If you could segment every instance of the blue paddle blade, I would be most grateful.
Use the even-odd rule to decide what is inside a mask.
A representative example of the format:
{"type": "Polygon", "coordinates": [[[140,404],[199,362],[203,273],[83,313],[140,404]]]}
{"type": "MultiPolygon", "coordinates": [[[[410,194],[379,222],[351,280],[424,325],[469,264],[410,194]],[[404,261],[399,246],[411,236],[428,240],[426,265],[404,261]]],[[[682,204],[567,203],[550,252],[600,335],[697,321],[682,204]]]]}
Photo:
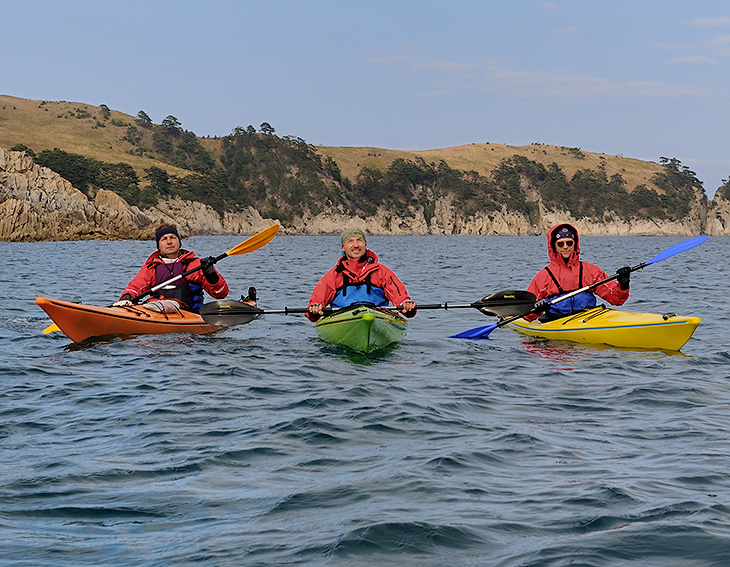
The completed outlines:
{"type": "Polygon", "coordinates": [[[487,339],[493,330],[499,327],[496,323],[491,325],[489,325],[471,329],[457,334],[450,337],[451,338],[458,338],[479,340],[480,339],[487,339]]]}
{"type": "Polygon", "coordinates": [[[702,235],[676,244],[668,248],[645,263],[647,266],[665,259],[692,248],[700,245],[707,239],[707,235],[702,235]]]}

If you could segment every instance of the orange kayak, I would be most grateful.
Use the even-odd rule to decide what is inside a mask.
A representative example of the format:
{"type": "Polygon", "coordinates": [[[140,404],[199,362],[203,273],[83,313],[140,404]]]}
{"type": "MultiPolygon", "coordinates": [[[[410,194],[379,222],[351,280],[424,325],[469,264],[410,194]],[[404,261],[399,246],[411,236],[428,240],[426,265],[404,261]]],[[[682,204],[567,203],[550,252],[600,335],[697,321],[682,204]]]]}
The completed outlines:
{"type": "MultiPolygon", "coordinates": [[[[36,302],[54,322],[62,332],[75,342],[80,342],[90,338],[113,335],[125,335],[179,333],[183,332],[200,334],[209,333],[227,325],[219,318],[206,316],[209,322],[199,314],[187,311],[181,311],[174,313],[161,313],[145,308],[142,304],[126,307],[102,307],[87,305],[42,297],[37,297],[36,302]]],[[[261,311],[236,301],[215,302],[216,307],[225,307],[227,312],[236,311],[239,316],[234,324],[249,322],[257,317],[261,311]]]]}

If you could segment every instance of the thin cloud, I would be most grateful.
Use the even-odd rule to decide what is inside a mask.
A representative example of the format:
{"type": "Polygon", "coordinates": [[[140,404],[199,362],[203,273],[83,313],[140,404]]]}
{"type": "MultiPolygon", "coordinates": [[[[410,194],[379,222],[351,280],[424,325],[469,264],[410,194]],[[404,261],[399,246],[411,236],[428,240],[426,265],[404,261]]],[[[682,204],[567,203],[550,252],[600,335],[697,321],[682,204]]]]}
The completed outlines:
{"type": "Polygon", "coordinates": [[[478,68],[472,64],[467,64],[445,61],[435,61],[433,62],[427,62],[416,64],[411,67],[411,71],[419,73],[439,74],[472,71],[478,68]]]}
{"type": "MultiPolygon", "coordinates": [[[[493,90],[507,92],[512,96],[524,99],[535,99],[569,101],[610,99],[660,99],[699,98],[707,94],[700,88],[657,81],[629,81],[619,82],[603,77],[556,72],[510,70],[493,62],[484,62],[480,65],[442,60],[430,60],[417,56],[395,56],[370,59],[371,64],[402,72],[423,75],[431,80],[441,82],[445,78],[460,74],[463,83],[457,88],[454,83],[447,89],[435,88],[431,90],[427,88],[412,96],[420,98],[442,98],[458,96],[466,91],[493,90]]],[[[701,56],[683,56],[671,60],[678,65],[709,65],[717,63],[712,58],[701,56]]]]}
{"type": "Polygon", "coordinates": [[[432,75],[449,75],[474,71],[479,68],[474,64],[443,60],[427,60],[421,57],[415,56],[393,56],[389,57],[370,58],[369,63],[378,66],[385,67],[391,69],[403,69],[409,73],[432,75]]]}
{"type": "Polygon", "coordinates": [[[714,38],[710,42],[712,46],[720,47],[724,47],[730,45],[730,35],[724,35],[722,36],[718,36],[714,38]]]}
{"type": "Polygon", "coordinates": [[[674,64],[691,65],[714,65],[719,64],[717,60],[709,57],[703,56],[682,56],[670,60],[670,63],[674,64]]]}
{"type": "Polygon", "coordinates": [[[679,55],[669,61],[672,64],[709,65],[713,65],[719,62],[719,59],[724,59],[730,57],[730,35],[719,35],[712,37],[705,37],[698,41],[692,43],[676,44],[654,44],[651,46],[658,50],[691,53],[707,53],[707,55],[679,55]]]}
{"type": "Polygon", "coordinates": [[[689,23],[690,25],[698,27],[719,27],[730,26],[730,17],[720,16],[721,17],[707,18],[698,18],[690,20],[689,23]]]}
{"type": "Polygon", "coordinates": [[[417,57],[405,55],[403,56],[396,56],[378,57],[370,58],[367,62],[373,65],[383,67],[395,69],[396,68],[402,68],[412,66],[417,61],[417,57]]]}
{"type": "Polygon", "coordinates": [[[570,37],[579,35],[579,28],[572,26],[564,26],[564,27],[553,30],[552,33],[554,36],[563,37],[570,37]]]}
{"type": "Polygon", "coordinates": [[[515,95],[524,98],[547,98],[569,100],[615,98],[683,98],[700,96],[702,91],[694,88],[668,84],[656,81],[642,81],[614,82],[604,78],[578,75],[539,72],[512,71],[501,69],[492,69],[486,73],[485,77],[488,87],[509,90],[515,95]]]}
{"type": "Polygon", "coordinates": [[[413,98],[422,99],[433,99],[452,98],[458,96],[458,92],[452,91],[443,90],[441,91],[435,91],[419,93],[413,95],[413,98]]]}

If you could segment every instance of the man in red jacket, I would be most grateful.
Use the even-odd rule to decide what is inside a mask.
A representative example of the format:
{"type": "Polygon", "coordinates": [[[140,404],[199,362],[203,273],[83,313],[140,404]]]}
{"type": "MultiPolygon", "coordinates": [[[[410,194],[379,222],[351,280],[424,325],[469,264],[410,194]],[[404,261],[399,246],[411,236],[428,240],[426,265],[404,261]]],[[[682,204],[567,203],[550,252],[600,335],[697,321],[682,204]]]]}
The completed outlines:
{"type": "MultiPolygon", "coordinates": [[[[619,268],[617,281],[610,281],[590,291],[583,292],[563,301],[547,307],[547,302],[558,296],[584,287],[608,277],[606,273],[596,265],[581,261],[578,231],[571,224],[563,223],[552,227],[547,233],[549,265],[537,273],[528,287],[528,291],[534,294],[538,302],[536,312],[540,313],[540,307],[548,308],[540,319],[544,321],[555,319],[596,305],[595,294],[614,305],[621,305],[629,298],[630,277],[631,267],[619,268]]],[[[533,320],[538,316],[533,314],[525,318],[533,320]]]]}
{"type": "Polygon", "coordinates": [[[113,305],[118,306],[131,305],[132,298],[170,279],[202,264],[202,269],[164,287],[153,294],[154,298],[172,301],[180,308],[197,311],[203,303],[203,289],[216,299],[226,298],[229,290],[227,282],[215,269],[212,256],[201,260],[193,252],[181,248],[181,240],[177,229],[170,225],[163,225],[156,232],[157,251],[151,254],[137,274],[129,283],[121,295],[120,300],[113,305]]]}
{"type": "Polygon", "coordinates": [[[344,230],[341,236],[343,254],[335,266],[325,274],[316,286],[311,295],[306,316],[313,322],[323,315],[325,307],[330,306],[336,309],[359,303],[370,303],[380,307],[390,303],[399,306],[406,317],[413,317],[416,313],[416,303],[409,296],[405,287],[392,270],[379,263],[377,254],[367,249],[366,238],[362,230],[355,228],[344,230]]]}

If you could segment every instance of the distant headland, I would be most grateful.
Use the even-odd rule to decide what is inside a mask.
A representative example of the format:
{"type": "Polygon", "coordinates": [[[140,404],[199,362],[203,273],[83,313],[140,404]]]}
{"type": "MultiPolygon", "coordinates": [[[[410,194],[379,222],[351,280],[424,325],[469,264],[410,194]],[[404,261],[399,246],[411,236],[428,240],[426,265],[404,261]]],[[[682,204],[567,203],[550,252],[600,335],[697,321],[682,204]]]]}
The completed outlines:
{"type": "Polygon", "coordinates": [[[209,234],[249,235],[277,221],[284,234],[335,234],[347,226],[360,225],[373,235],[542,235],[554,222],[571,221],[586,235],[730,235],[730,184],[725,183],[710,201],[696,175],[675,158],[660,157],[658,163],[541,144],[517,147],[488,143],[422,151],[404,151],[373,148],[315,147],[294,136],[278,136],[271,124],[234,128],[229,136],[203,139],[184,129],[176,117],[172,116],[155,125],[142,110],[134,117],[107,108],[79,103],[36,101],[0,95],[0,241],[17,241],[150,238],[161,222],[174,222],[186,235],[209,234]]]}

